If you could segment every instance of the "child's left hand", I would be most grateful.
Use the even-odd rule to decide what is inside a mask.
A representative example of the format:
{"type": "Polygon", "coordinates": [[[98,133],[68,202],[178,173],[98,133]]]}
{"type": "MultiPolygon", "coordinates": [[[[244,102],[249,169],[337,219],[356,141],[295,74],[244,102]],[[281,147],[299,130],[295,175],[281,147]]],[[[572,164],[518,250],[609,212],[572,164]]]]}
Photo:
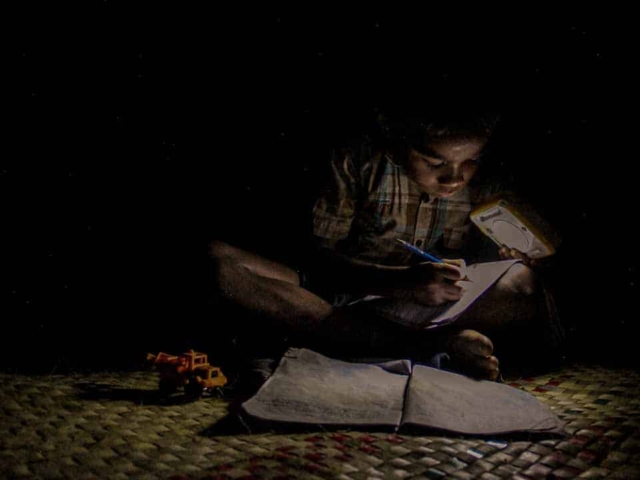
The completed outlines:
{"type": "Polygon", "coordinates": [[[517,259],[522,261],[526,266],[531,267],[536,267],[539,263],[539,261],[535,259],[532,259],[525,254],[518,250],[513,248],[510,248],[506,246],[502,246],[499,251],[500,257],[503,259],[517,259]]]}

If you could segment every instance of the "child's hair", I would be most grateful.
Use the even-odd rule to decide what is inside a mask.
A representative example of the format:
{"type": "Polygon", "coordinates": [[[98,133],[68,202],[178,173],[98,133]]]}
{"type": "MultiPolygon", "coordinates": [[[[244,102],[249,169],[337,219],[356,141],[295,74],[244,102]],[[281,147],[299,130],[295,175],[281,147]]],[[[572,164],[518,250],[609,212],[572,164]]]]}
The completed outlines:
{"type": "Polygon", "coordinates": [[[378,117],[378,130],[385,139],[386,144],[396,150],[400,148],[415,148],[419,150],[423,150],[425,143],[433,139],[446,138],[490,138],[498,125],[500,116],[495,107],[487,98],[457,92],[453,96],[440,93],[427,102],[414,101],[400,110],[389,109],[387,113],[381,113],[378,117]]]}
{"type": "Polygon", "coordinates": [[[478,137],[489,138],[494,130],[500,117],[496,112],[486,111],[459,111],[452,109],[443,112],[440,112],[420,118],[414,119],[410,119],[408,123],[408,133],[413,133],[413,131],[429,138],[464,137],[478,137]]]}
{"type": "Polygon", "coordinates": [[[381,115],[378,119],[381,129],[384,134],[393,145],[404,144],[410,147],[414,147],[421,150],[425,143],[430,140],[445,138],[490,138],[499,122],[499,113],[492,111],[473,111],[450,108],[442,111],[432,110],[423,115],[410,115],[399,118],[388,118],[381,115]]]}

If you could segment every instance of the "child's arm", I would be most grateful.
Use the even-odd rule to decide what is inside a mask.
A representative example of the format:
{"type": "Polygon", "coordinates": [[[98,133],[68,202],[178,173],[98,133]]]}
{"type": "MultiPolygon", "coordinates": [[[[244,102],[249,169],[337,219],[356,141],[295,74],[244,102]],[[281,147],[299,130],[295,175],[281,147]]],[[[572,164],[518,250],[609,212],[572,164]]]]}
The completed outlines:
{"type": "Polygon", "coordinates": [[[316,274],[323,278],[323,283],[331,286],[338,292],[358,293],[408,299],[423,305],[436,305],[460,299],[463,288],[455,283],[463,277],[463,262],[447,260],[443,263],[425,262],[410,266],[393,266],[376,264],[356,259],[340,252],[339,248],[332,248],[316,244],[316,253],[313,257],[312,267],[316,274]]]}

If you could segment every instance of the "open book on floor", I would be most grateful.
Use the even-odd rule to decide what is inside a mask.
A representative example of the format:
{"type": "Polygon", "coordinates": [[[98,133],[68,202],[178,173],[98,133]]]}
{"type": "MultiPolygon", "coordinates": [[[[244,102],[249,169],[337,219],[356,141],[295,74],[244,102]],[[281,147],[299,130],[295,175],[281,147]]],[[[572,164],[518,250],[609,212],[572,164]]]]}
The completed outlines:
{"type": "Polygon", "coordinates": [[[274,373],[253,397],[242,404],[243,411],[251,417],[264,421],[300,424],[390,427],[397,431],[405,426],[430,428],[465,434],[497,434],[523,432],[563,433],[564,424],[550,409],[531,394],[506,385],[487,381],[478,381],[456,374],[413,363],[405,359],[376,364],[356,363],[332,359],[310,350],[292,348],[285,353],[274,373]]]}

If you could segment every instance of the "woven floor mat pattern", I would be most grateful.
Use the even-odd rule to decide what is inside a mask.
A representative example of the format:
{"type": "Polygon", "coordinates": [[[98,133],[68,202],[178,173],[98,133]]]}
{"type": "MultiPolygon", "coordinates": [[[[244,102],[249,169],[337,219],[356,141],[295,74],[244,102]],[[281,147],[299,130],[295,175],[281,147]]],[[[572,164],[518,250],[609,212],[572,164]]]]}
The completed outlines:
{"type": "Polygon", "coordinates": [[[539,440],[518,440],[362,432],[345,430],[330,432],[320,430],[313,433],[250,433],[246,431],[231,435],[210,435],[211,427],[227,416],[227,400],[208,397],[188,404],[181,395],[166,399],[157,394],[157,375],[145,372],[33,377],[0,373],[0,477],[5,478],[110,478],[239,479],[336,478],[346,480],[388,478],[526,479],[531,478],[640,478],[640,376],[635,371],[588,366],[574,366],[533,378],[510,379],[507,383],[536,395],[566,421],[568,437],[539,440]]]}

